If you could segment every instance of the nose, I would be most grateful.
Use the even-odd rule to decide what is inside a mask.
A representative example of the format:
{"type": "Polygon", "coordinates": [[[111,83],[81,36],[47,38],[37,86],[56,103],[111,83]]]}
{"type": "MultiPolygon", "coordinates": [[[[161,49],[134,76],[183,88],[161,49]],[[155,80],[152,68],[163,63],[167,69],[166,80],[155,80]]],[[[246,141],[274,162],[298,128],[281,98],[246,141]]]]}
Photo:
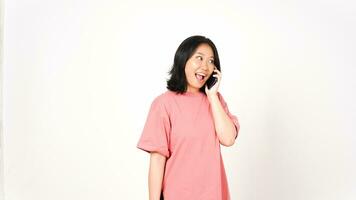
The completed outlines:
{"type": "Polygon", "coordinates": [[[202,62],[201,67],[202,69],[207,70],[208,68],[208,64],[206,62],[202,62]]]}

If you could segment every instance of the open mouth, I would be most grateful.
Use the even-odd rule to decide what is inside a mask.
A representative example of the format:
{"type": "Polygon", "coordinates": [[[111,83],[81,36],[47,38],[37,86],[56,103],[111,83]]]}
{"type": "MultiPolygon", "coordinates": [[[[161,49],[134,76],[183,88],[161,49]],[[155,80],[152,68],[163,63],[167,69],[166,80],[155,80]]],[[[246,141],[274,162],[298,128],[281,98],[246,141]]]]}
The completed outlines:
{"type": "Polygon", "coordinates": [[[199,82],[203,82],[206,75],[201,73],[195,73],[195,75],[197,79],[199,82]]]}

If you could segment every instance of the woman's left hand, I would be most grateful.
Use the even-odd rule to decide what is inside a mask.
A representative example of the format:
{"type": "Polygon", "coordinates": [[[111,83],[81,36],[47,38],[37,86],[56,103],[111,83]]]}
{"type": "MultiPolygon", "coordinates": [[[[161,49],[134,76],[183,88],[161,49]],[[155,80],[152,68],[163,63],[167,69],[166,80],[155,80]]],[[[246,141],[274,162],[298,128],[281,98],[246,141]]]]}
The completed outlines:
{"type": "Polygon", "coordinates": [[[213,71],[217,73],[212,75],[212,76],[217,78],[218,79],[216,83],[209,89],[208,88],[206,84],[205,86],[205,93],[206,93],[208,97],[215,95],[217,95],[218,89],[220,84],[221,78],[221,73],[218,69],[214,68],[216,69],[213,71]]]}

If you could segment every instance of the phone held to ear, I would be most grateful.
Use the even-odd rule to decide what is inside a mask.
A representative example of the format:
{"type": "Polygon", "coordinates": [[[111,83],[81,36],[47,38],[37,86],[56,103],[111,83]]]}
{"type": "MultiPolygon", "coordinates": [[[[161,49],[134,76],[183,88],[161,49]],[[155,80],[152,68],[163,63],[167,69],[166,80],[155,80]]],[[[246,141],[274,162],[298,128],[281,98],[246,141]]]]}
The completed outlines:
{"type": "Polygon", "coordinates": [[[211,76],[209,78],[206,83],[208,87],[208,89],[209,89],[214,86],[218,79],[212,75],[218,74],[215,72],[213,72],[211,76]]]}

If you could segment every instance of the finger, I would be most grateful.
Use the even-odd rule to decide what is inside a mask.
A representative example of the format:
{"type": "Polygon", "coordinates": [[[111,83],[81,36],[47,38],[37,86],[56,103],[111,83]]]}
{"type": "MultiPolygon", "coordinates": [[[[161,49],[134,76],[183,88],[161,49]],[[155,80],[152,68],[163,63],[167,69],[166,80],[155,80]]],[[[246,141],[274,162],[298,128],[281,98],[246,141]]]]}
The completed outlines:
{"type": "Polygon", "coordinates": [[[221,75],[217,74],[214,74],[213,77],[215,77],[219,79],[221,78],[221,75]]]}

